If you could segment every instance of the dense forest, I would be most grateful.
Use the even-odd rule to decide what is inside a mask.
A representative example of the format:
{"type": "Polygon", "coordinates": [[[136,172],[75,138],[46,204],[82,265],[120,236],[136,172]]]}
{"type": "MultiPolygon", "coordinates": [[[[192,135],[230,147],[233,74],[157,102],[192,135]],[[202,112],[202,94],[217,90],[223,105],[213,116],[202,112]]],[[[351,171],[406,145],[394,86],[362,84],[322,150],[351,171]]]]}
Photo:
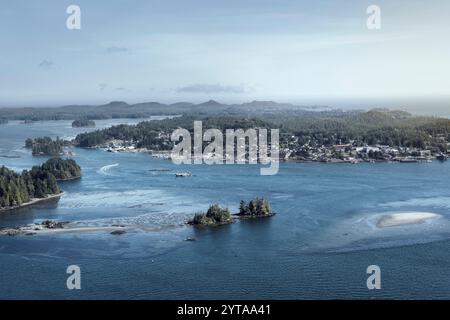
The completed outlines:
{"type": "Polygon", "coordinates": [[[76,179],[81,177],[81,169],[79,165],[72,159],[51,158],[41,166],[41,169],[49,172],[55,176],[58,181],[71,180],[76,179]]]}
{"type": "Polygon", "coordinates": [[[199,120],[203,120],[204,129],[213,128],[217,128],[222,130],[229,129],[236,129],[240,128],[245,129],[259,127],[267,127],[269,124],[265,121],[257,119],[245,119],[238,117],[227,116],[221,117],[214,117],[198,118],[191,116],[184,116],[171,119],[167,119],[155,121],[148,121],[142,122],[136,125],[120,125],[109,128],[88,133],[84,133],[77,136],[74,142],[78,147],[93,147],[107,142],[113,139],[125,140],[135,143],[137,148],[145,148],[153,150],[168,150],[172,149],[173,145],[169,138],[168,134],[175,129],[181,127],[193,132],[194,121],[199,120]]]}
{"type": "Polygon", "coordinates": [[[367,112],[355,111],[349,112],[337,111],[305,112],[300,115],[296,113],[264,114],[250,117],[234,116],[186,116],[163,120],[142,122],[136,125],[121,125],[102,130],[78,135],[75,140],[75,144],[81,147],[93,147],[114,139],[133,142],[138,147],[143,147],[154,150],[170,150],[173,145],[170,141],[170,133],[175,129],[181,127],[193,132],[194,120],[203,120],[203,129],[214,128],[222,130],[229,129],[268,128],[280,128],[280,147],[300,147],[306,144],[313,146],[342,144],[351,142],[356,146],[380,144],[398,147],[410,147],[421,148],[430,147],[443,152],[447,152],[447,144],[450,140],[450,120],[445,118],[423,117],[414,116],[402,111],[372,110],[367,112]]]}
{"type": "Polygon", "coordinates": [[[223,208],[217,204],[215,204],[210,206],[206,213],[197,213],[191,221],[189,221],[189,224],[206,226],[207,225],[218,225],[231,223],[233,221],[231,213],[228,208],[223,208]]]}
{"type": "Polygon", "coordinates": [[[68,142],[60,139],[53,140],[49,137],[41,137],[33,139],[29,138],[25,141],[25,147],[32,150],[32,154],[35,156],[59,156],[63,154],[63,147],[68,144],[68,142]]]}
{"type": "MultiPolygon", "coordinates": [[[[206,213],[198,213],[194,215],[193,219],[187,223],[196,226],[212,226],[219,225],[228,224],[233,222],[233,216],[228,208],[224,208],[217,204],[212,204],[209,208],[206,213]]],[[[247,202],[241,200],[240,204],[239,211],[235,216],[242,219],[249,218],[268,217],[273,215],[273,213],[268,200],[263,198],[256,197],[256,198],[247,202]]]]}
{"type": "Polygon", "coordinates": [[[6,209],[10,207],[16,207],[28,202],[33,199],[37,199],[44,198],[50,195],[55,195],[61,193],[60,187],[57,182],[58,179],[66,179],[69,177],[74,177],[81,174],[79,167],[74,160],[52,159],[40,166],[35,166],[30,170],[25,170],[20,174],[5,167],[0,167],[0,209],[6,209]]]}
{"type": "Polygon", "coordinates": [[[72,127],[76,128],[87,127],[94,127],[96,126],[95,121],[86,119],[79,119],[72,122],[72,127]]]}
{"type": "Polygon", "coordinates": [[[31,171],[25,171],[20,174],[17,173],[4,167],[0,167],[0,208],[5,208],[19,206],[35,198],[45,198],[46,196],[60,193],[60,189],[54,176],[49,172],[35,166],[31,171]]]}
{"type": "Polygon", "coordinates": [[[400,147],[410,147],[423,148],[428,145],[440,148],[442,152],[447,150],[446,144],[450,139],[450,120],[445,118],[416,116],[400,111],[378,110],[372,110],[367,112],[352,112],[329,115],[325,112],[321,112],[309,117],[286,117],[282,115],[272,117],[272,124],[286,134],[293,135],[299,138],[299,145],[308,142],[314,145],[329,145],[352,142],[356,145],[370,145],[379,144],[400,147]]]}
{"type": "Polygon", "coordinates": [[[244,201],[240,201],[239,211],[238,215],[241,216],[256,217],[265,216],[269,216],[273,214],[273,213],[268,200],[263,198],[258,198],[258,197],[252,200],[251,199],[248,203],[244,201]]]}

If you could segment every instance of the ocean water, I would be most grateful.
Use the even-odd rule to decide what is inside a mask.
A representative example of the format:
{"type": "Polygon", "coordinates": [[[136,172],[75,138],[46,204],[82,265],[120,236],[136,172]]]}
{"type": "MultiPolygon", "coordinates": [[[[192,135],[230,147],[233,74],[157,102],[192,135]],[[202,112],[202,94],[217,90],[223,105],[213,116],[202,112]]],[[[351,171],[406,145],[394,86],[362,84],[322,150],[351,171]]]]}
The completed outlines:
{"type": "MultiPolygon", "coordinates": [[[[0,237],[0,298],[5,299],[384,299],[450,299],[450,162],[406,164],[309,164],[283,163],[276,176],[260,176],[258,165],[178,165],[143,154],[112,153],[96,150],[75,149],[75,159],[83,169],[82,180],[62,183],[65,194],[58,203],[43,204],[0,215],[0,227],[22,225],[49,219],[78,222],[81,226],[107,226],[113,224],[123,224],[130,228],[125,235],[115,236],[106,231],[11,237],[0,237]],[[206,210],[211,203],[221,203],[236,212],[241,199],[247,200],[257,196],[267,197],[278,214],[269,219],[239,222],[218,228],[196,229],[183,223],[195,213],[206,210]],[[384,212],[434,212],[442,217],[421,224],[380,229],[373,224],[373,218],[384,212]],[[66,286],[66,267],[77,264],[81,269],[81,290],[68,290],[66,286]],[[381,267],[381,290],[368,290],[366,269],[370,264],[381,267]],[[190,170],[194,176],[187,178],[176,178],[174,172],[190,170]],[[183,241],[188,237],[194,237],[196,242],[183,241]]],[[[46,135],[70,138],[87,129],[72,129],[69,121],[48,121],[26,126],[15,121],[0,127],[0,164],[20,171],[47,159],[33,156],[22,147],[26,138],[46,135]]],[[[107,127],[113,122],[106,120],[97,122],[98,126],[107,127]]],[[[118,124],[128,120],[113,120],[118,124]]]]}

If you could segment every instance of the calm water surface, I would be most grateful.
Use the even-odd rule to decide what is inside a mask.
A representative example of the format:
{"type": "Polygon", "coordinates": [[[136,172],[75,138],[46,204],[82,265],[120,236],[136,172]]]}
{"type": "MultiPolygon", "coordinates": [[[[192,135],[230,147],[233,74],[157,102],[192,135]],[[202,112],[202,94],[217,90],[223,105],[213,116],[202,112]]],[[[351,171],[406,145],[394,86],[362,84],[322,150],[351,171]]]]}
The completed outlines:
{"type": "MultiPolygon", "coordinates": [[[[0,298],[13,299],[120,299],[256,299],[415,298],[450,298],[450,163],[329,165],[319,164],[282,164],[278,176],[259,176],[259,167],[246,165],[220,166],[180,166],[143,154],[110,153],[96,150],[75,149],[75,159],[83,169],[83,178],[79,181],[62,183],[62,187],[66,193],[57,204],[48,204],[0,215],[0,227],[21,225],[49,219],[75,221],[88,226],[123,224],[133,229],[122,236],[114,236],[105,231],[52,235],[0,237],[0,298]],[[199,230],[183,225],[187,218],[216,202],[237,210],[240,199],[250,199],[256,196],[268,197],[277,215],[270,219],[241,222],[218,228],[199,230]],[[374,218],[382,212],[426,211],[441,214],[441,218],[423,224],[379,229],[374,226],[374,218]],[[82,291],[66,290],[66,267],[73,264],[80,265],[82,272],[82,291]],[[379,265],[382,273],[382,289],[375,292],[366,289],[366,267],[373,264],[379,265]],[[193,177],[175,179],[174,172],[191,170],[193,177]],[[185,237],[195,237],[198,241],[186,242],[185,237]]],[[[87,129],[72,129],[69,121],[49,121],[26,125],[13,122],[0,127],[0,164],[18,170],[26,169],[47,159],[34,157],[22,147],[26,138],[47,135],[54,137],[71,138],[87,129]]],[[[97,121],[98,127],[106,127],[116,123],[135,123],[140,120],[97,121]]]]}

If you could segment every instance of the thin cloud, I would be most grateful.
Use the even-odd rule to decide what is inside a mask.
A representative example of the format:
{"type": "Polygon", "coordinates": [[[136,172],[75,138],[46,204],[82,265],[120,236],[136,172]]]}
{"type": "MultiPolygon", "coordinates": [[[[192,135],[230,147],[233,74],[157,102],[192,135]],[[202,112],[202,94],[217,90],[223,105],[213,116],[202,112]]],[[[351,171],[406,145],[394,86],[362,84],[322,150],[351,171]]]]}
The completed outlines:
{"type": "Polygon", "coordinates": [[[51,61],[47,60],[42,60],[44,61],[40,62],[38,66],[41,68],[48,70],[52,68],[54,65],[55,64],[51,61]]]}

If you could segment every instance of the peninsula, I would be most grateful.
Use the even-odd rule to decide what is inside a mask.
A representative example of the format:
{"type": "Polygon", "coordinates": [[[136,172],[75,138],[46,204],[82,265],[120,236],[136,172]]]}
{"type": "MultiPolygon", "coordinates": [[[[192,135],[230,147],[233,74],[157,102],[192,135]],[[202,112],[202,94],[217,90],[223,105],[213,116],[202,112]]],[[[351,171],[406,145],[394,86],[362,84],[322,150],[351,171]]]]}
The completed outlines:
{"type": "MultiPolygon", "coordinates": [[[[252,116],[240,113],[219,115],[184,115],[180,117],[155,121],[145,121],[135,125],[120,125],[92,132],[79,134],[72,142],[77,147],[102,149],[112,152],[151,152],[155,155],[170,159],[169,154],[175,144],[170,138],[173,131],[178,128],[184,128],[192,134],[194,130],[194,121],[202,121],[203,130],[213,128],[224,132],[229,128],[246,130],[255,128],[280,129],[279,153],[281,161],[334,163],[388,162],[409,163],[418,162],[445,161],[450,153],[450,119],[420,116],[415,116],[403,111],[395,111],[383,109],[376,109],[368,111],[319,111],[287,110],[276,113],[255,112],[252,116]]],[[[205,153],[204,157],[214,156],[205,153]]]]}
{"type": "Polygon", "coordinates": [[[0,211],[7,211],[16,209],[53,199],[59,199],[63,194],[57,181],[60,181],[73,179],[81,176],[81,170],[74,160],[51,159],[40,166],[35,166],[30,170],[25,170],[21,173],[18,173],[5,167],[0,167],[0,211]]]}

